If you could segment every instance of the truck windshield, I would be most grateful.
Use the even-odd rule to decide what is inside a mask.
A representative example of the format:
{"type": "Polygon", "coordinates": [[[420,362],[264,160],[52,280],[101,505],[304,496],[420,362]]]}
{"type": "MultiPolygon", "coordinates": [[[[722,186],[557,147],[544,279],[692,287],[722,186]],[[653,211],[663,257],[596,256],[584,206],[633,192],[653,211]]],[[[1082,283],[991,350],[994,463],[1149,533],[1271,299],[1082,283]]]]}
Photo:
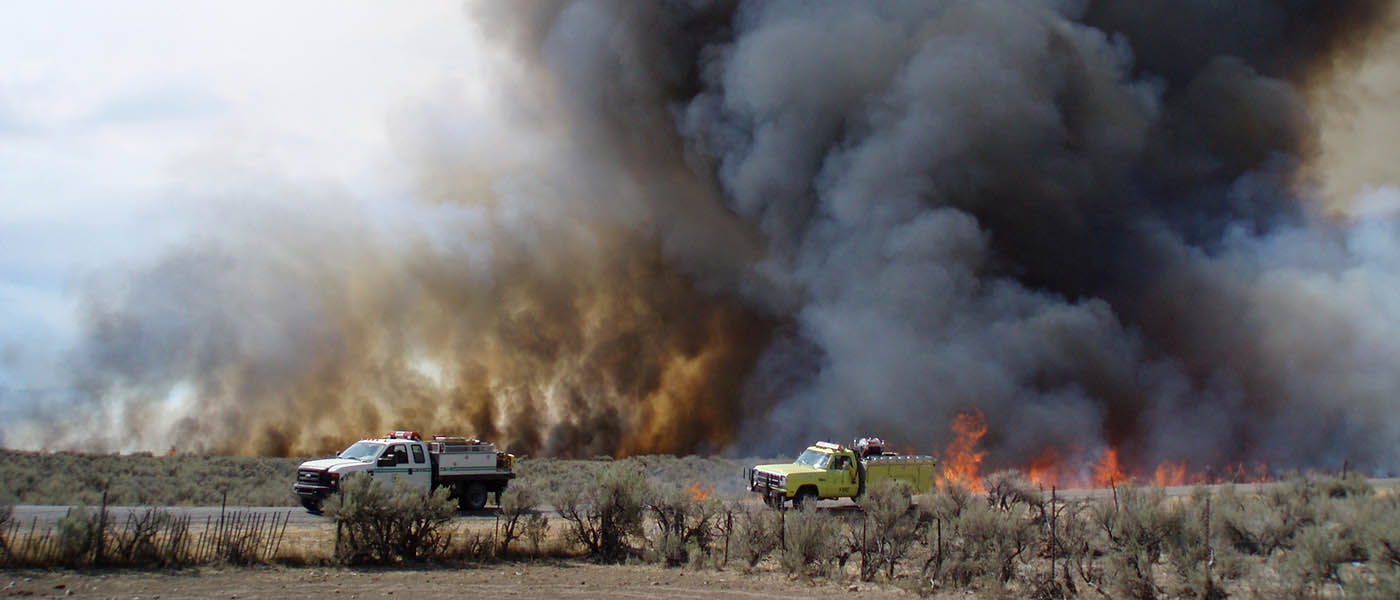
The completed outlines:
{"type": "Polygon", "coordinates": [[[339,458],[358,460],[367,462],[374,459],[380,452],[384,445],[379,443],[361,441],[354,444],[339,454],[339,458]]]}
{"type": "Polygon", "coordinates": [[[831,459],[831,454],[829,454],[809,449],[803,452],[796,460],[797,463],[820,469],[826,469],[831,459]]]}

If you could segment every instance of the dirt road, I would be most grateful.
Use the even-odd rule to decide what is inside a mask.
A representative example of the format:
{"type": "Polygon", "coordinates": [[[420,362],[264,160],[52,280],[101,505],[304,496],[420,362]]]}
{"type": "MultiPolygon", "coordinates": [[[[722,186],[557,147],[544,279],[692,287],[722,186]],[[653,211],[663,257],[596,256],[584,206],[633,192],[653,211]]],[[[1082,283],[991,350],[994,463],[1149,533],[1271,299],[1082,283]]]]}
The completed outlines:
{"type": "Polygon", "coordinates": [[[148,599],[219,598],[234,600],[257,598],[436,598],[455,597],[586,598],[750,599],[779,597],[912,598],[896,587],[860,583],[825,580],[810,582],[795,581],[774,572],[746,575],[736,572],[692,571],[651,566],[603,566],[577,562],[543,563],[494,564],[488,567],[409,570],[296,569],[279,568],[197,569],[180,572],[109,572],[87,573],[35,571],[0,571],[0,592],[3,596],[148,599]]]}

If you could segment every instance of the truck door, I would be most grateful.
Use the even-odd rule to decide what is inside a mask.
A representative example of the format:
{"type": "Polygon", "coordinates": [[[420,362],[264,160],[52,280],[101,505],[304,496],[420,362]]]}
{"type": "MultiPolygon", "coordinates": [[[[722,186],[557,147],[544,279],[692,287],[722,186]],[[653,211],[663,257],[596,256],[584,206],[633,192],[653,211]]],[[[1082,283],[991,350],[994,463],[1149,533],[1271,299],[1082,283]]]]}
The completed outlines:
{"type": "Polygon", "coordinates": [[[848,456],[840,455],[833,459],[829,475],[833,486],[840,496],[854,496],[858,493],[859,487],[858,475],[855,466],[848,456]]]}
{"type": "Polygon", "coordinates": [[[407,473],[402,475],[403,479],[402,485],[411,486],[416,489],[429,489],[432,483],[432,468],[422,443],[409,444],[409,460],[407,473]]]}
{"type": "Polygon", "coordinates": [[[394,443],[386,448],[383,457],[392,457],[391,466],[379,466],[376,470],[375,476],[387,490],[400,485],[410,485],[408,471],[410,466],[407,444],[401,443],[394,443]]]}

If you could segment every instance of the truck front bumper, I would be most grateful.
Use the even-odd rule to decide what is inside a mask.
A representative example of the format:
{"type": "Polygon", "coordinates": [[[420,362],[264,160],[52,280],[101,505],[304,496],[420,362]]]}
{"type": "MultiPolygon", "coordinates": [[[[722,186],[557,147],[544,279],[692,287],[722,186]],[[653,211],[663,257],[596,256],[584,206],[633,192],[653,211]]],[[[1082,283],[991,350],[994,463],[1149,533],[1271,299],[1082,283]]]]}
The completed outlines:
{"type": "Polygon", "coordinates": [[[782,498],[784,499],[788,497],[784,479],[777,475],[760,471],[751,471],[749,475],[748,490],[771,498],[782,498]]]}
{"type": "Polygon", "coordinates": [[[299,484],[293,485],[293,490],[299,497],[314,499],[323,499],[336,491],[335,487],[321,485],[299,484]]]}

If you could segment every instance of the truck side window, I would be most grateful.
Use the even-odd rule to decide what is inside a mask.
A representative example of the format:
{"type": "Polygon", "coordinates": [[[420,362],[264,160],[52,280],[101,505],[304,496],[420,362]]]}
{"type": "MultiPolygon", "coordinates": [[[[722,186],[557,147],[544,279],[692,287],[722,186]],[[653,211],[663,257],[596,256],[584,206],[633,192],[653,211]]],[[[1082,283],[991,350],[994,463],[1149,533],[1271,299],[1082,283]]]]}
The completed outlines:
{"type": "Polygon", "coordinates": [[[406,464],[408,461],[408,457],[405,448],[402,444],[393,446],[392,451],[395,457],[395,464],[406,464]]]}
{"type": "Polygon", "coordinates": [[[425,457],[421,446],[416,445],[412,446],[413,462],[420,464],[425,462],[425,457]]]}

